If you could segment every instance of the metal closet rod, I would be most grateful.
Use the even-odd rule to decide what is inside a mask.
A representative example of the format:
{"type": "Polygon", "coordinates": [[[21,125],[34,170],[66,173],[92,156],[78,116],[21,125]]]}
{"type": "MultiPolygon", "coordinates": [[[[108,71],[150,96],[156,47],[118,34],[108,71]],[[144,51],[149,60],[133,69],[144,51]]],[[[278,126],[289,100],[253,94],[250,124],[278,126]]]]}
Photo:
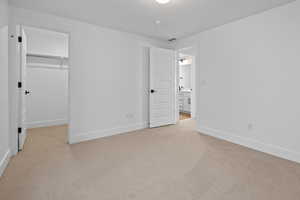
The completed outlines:
{"type": "Polygon", "coordinates": [[[68,59],[68,57],[58,56],[51,55],[41,54],[36,54],[28,53],[27,56],[34,57],[44,58],[57,59],[68,59]]]}

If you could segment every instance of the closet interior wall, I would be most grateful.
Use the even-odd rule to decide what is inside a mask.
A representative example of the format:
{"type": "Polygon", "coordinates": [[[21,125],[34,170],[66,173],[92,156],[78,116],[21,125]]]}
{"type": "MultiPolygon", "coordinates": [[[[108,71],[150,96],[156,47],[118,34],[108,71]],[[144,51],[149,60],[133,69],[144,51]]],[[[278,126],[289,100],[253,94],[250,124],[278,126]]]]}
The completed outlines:
{"type": "Polygon", "coordinates": [[[68,61],[68,36],[65,34],[28,27],[25,30],[28,41],[27,58],[26,73],[27,87],[30,93],[27,98],[26,103],[27,116],[26,117],[26,124],[27,128],[32,128],[49,126],[67,124],[68,122],[68,76],[69,72],[68,61]]]}

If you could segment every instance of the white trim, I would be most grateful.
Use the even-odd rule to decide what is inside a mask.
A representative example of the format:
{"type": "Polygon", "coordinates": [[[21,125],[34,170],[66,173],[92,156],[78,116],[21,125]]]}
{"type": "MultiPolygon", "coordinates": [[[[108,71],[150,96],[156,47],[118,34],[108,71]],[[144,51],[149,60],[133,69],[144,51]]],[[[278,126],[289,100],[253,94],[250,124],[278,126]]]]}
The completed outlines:
{"type": "Polygon", "coordinates": [[[10,150],[7,150],[7,151],[4,156],[2,160],[0,162],[0,177],[3,175],[4,171],[6,168],[9,162],[11,155],[10,150]]]}
{"type": "Polygon", "coordinates": [[[179,87],[180,77],[179,73],[180,71],[178,59],[179,59],[179,51],[181,50],[176,50],[175,53],[175,123],[179,123],[180,119],[180,115],[179,100],[179,87]]]}
{"type": "Polygon", "coordinates": [[[207,135],[224,140],[237,144],[253,149],[259,151],[279,157],[285,159],[300,163],[300,153],[289,150],[276,145],[268,144],[263,143],[256,140],[251,139],[235,135],[234,133],[231,133],[206,127],[202,126],[201,126],[199,127],[198,128],[198,132],[207,135]]]}
{"type": "Polygon", "coordinates": [[[79,134],[71,134],[71,136],[69,142],[71,144],[73,144],[86,141],[102,138],[120,134],[128,133],[129,132],[147,128],[149,123],[145,122],[144,123],[136,124],[115,128],[104,130],[93,131],[79,134]]]}
{"type": "Polygon", "coordinates": [[[164,126],[174,125],[177,124],[177,121],[173,121],[167,120],[169,121],[152,121],[150,124],[150,128],[158,128],[164,126]],[[155,124],[155,126],[152,126],[151,123],[155,124]]]}
{"type": "Polygon", "coordinates": [[[43,127],[56,126],[61,125],[68,124],[68,120],[66,119],[59,119],[55,120],[51,120],[43,121],[38,121],[30,122],[26,123],[26,128],[36,128],[43,127]]]}

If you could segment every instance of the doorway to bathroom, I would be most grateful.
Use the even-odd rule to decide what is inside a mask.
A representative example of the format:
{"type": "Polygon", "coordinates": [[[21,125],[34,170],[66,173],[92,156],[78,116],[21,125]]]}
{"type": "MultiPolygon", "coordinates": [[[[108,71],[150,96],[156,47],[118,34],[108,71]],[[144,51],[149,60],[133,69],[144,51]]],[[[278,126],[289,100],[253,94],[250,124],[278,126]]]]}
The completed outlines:
{"type": "Polygon", "coordinates": [[[186,120],[190,119],[195,118],[195,96],[196,98],[195,91],[195,62],[194,49],[192,48],[184,48],[186,49],[182,49],[177,52],[177,79],[178,93],[177,97],[178,107],[178,120],[186,120]]]}

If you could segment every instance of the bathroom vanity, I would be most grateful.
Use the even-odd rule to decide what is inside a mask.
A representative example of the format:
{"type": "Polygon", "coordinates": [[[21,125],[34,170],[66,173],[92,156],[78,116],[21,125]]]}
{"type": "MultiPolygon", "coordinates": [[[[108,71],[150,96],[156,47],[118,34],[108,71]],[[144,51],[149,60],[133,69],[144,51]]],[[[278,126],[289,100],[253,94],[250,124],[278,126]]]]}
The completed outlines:
{"type": "Polygon", "coordinates": [[[182,113],[189,113],[190,115],[191,111],[191,90],[181,90],[178,95],[179,110],[182,113]]]}

